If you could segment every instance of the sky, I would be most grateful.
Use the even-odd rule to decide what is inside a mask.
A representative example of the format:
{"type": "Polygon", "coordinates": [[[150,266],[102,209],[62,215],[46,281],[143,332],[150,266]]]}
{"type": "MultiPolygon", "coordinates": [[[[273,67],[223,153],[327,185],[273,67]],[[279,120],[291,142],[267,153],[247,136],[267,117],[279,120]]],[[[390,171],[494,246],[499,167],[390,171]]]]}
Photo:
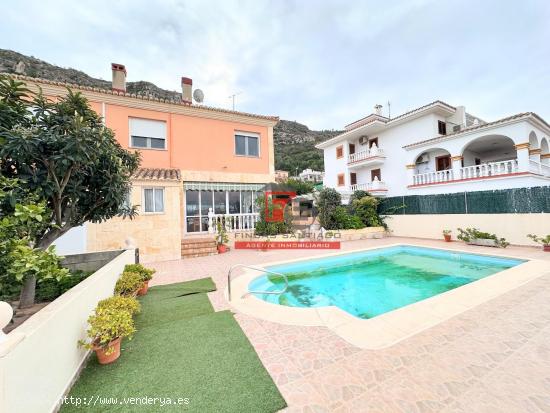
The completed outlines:
{"type": "Polygon", "coordinates": [[[394,116],[438,99],[453,105],[465,105],[467,111],[488,121],[521,112],[534,111],[550,122],[550,4],[547,0],[488,0],[484,1],[456,0],[359,1],[329,0],[218,1],[146,0],[119,1],[27,0],[4,5],[0,37],[0,47],[36,57],[59,66],[79,69],[92,76],[111,80],[110,62],[126,64],[129,81],[146,80],[168,90],[180,90],[180,76],[192,77],[194,87],[204,90],[206,105],[231,109],[232,102],[229,96],[236,93],[236,110],[276,116],[306,124],[312,129],[337,129],[372,112],[374,104],[382,104],[384,113],[388,114],[388,102],[394,116]]]}

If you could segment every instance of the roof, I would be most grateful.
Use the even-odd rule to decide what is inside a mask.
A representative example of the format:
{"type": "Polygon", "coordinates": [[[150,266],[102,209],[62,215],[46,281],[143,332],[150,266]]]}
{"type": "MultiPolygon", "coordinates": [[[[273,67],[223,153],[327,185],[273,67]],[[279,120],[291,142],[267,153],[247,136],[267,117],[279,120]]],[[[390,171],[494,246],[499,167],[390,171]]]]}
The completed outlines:
{"type": "Polygon", "coordinates": [[[133,94],[121,91],[105,89],[94,87],[65,82],[62,82],[39,78],[9,73],[0,73],[0,75],[4,75],[18,80],[64,87],[72,89],[76,89],[86,91],[90,91],[110,95],[120,96],[129,98],[175,105],[190,107],[207,111],[232,114],[274,121],[278,121],[280,117],[276,116],[262,115],[249,113],[201,105],[194,105],[188,102],[169,99],[163,99],[145,95],[133,94]]]}
{"type": "Polygon", "coordinates": [[[534,112],[525,112],[503,118],[495,121],[482,124],[474,126],[468,127],[459,131],[416,142],[403,146],[404,149],[411,147],[428,143],[440,141],[445,140],[450,137],[473,131],[482,129],[504,123],[519,119],[532,117],[536,119],[542,123],[548,128],[550,128],[550,125],[542,118],[534,112]]]}
{"type": "Polygon", "coordinates": [[[437,100],[417,108],[390,119],[379,115],[373,114],[350,124],[347,126],[356,124],[356,126],[346,129],[346,131],[341,134],[320,143],[316,145],[316,148],[322,149],[328,145],[339,141],[349,133],[359,128],[376,122],[380,122],[385,126],[393,126],[394,123],[398,123],[411,116],[428,109],[438,107],[443,107],[448,110],[452,111],[456,111],[456,107],[448,104],[440,100],[437,100]]]}
{"type": "Polygon", "coordinates": [[[446,106],[454,111],[457,108],[440,100],[437,100],[430,103],[417,108],[390,119],[381,115],[371,114],[363,118],[349,124],[345,126],[347,132],[375,121],[380,121],[386,123],[386,124],[400,119],[411,115],[415,113],[436,105],[441,105],[446,106]],[[361,123],[364,119],[367,122],[361,123]],[[348,129],[351,125],[355,125],[354,126],[348,129]]]}
{"type": "Polygon", "coordinates": [[[138,168],[138,170],[133,174],[132,178],[136,180],[164,180],[181,181],[181,173],[179,169],[175,169],[171,168],[167,169],[163,168],[138,168]]]}

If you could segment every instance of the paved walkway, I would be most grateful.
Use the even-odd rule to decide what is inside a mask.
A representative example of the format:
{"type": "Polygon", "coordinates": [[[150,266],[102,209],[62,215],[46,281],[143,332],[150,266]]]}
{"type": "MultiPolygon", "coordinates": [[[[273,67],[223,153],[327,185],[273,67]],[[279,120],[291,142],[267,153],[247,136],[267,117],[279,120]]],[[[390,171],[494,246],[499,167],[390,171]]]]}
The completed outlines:
{"type": "MultiPolygon", "coordinates": [[[[251,342],[288,403],[287,412],[544,412],[550,412],[550,273],[501,296],[384,350],[363,350],[353,347],[324,327],[299,327],[270,323],[239,313],[236,318],[251,342]]],[[[310,255],[319,255],[319,251],[270,251],[266,252],[235,250],[222,255],[149,264],[158,270],[151,284],[164,284],[211,276],[219,289],[209,296],[216,310],[228,309],[224,294],[228,269],[235,263],[258,264],[310,255]]],[[[465,249],[487,253],[487,248],[466,246],[461,243],[446,244],[442,242],[391,237],[380,240],[353,241],[342,244],[345,250],[399,243],[413,242],[418,245],[465,249]]],[[[550,260],[550,255],[534,248],[507,247],[505,254],[550,260]]]]}

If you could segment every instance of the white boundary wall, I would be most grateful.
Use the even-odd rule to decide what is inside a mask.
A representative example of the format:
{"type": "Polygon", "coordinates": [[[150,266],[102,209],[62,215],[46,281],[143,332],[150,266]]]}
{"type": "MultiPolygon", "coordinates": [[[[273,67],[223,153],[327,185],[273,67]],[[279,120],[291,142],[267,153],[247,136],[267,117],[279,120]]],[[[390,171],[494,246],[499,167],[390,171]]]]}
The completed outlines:
{"type": "Polygon", "coordinates": [[[87,320],[99,300],[112,296],[114,286],[125,265],[135,262],[135,250],[126,250],[86,279],[35,314],[20,326],[8,334],[6,341],[0,343],[0,412],[35,413],[48,413],[56,410],[60,399],[71,385],[89,351],[77,347],[77,340],[86,338],[87,320]]]}
{"type": "Polygon", "coordinates": [[[414,237],[418,238],[441,239],[443,229],[451,229],[454,241],[458,234],[457,228],[475,227],[482,231],[496,234],[499,237],[503,237],[512,244],[519,245],[537,245],[525,236],[532,233],[542,236],[550,234],[550,214],[546,213],[514,214],[430,214],[408,215],[389,215],[386,221],[393,236],[414,237]]]}

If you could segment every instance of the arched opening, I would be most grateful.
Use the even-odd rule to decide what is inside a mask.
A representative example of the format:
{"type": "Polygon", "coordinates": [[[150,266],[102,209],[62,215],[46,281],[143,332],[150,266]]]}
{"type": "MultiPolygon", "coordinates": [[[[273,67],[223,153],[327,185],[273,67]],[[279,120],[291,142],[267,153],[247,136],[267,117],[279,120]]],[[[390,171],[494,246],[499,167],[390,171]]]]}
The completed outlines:
{"type": "Polygon", "coordinates": [[[543,138],[541,141],[540,150],[541,148],[541,163],[545,165],[550,165],[550,146],[547,138],[543,138]]]}
{"type": "Polygon", "coordinates": [[[451,154],[447,150],[438,148],[434,148],[423,152],[417,156],[414,163],[415,165],[415,174],[421,174],[425,173],[449,170],[452,168],[451,161],[451,154]]]}
{"type": "Polygon", "coordinates": [[[517,154],[514,142],[511,138],[501,135],[487,135],[476,139],[468,143],[463,150],[463,167],[478,165],[517,159],[517,154]]]}
{"type": "Polygon", "coordinates": [[[529,149],[539,149],[539,145],[537,136],[534,131],[531,131],[529,135],[529,149]]]}
{"type": "Polygon", "coordinates": [[[464,148],[462,153],[463,159],[463,168],[461,168],[460,179],[466,179],[486,177],[497,175],[502,175],[514,173],[518,171],[517,151],[513,140],[507,136],[501,135],[487,135],[469,142],[464,148]]]}

